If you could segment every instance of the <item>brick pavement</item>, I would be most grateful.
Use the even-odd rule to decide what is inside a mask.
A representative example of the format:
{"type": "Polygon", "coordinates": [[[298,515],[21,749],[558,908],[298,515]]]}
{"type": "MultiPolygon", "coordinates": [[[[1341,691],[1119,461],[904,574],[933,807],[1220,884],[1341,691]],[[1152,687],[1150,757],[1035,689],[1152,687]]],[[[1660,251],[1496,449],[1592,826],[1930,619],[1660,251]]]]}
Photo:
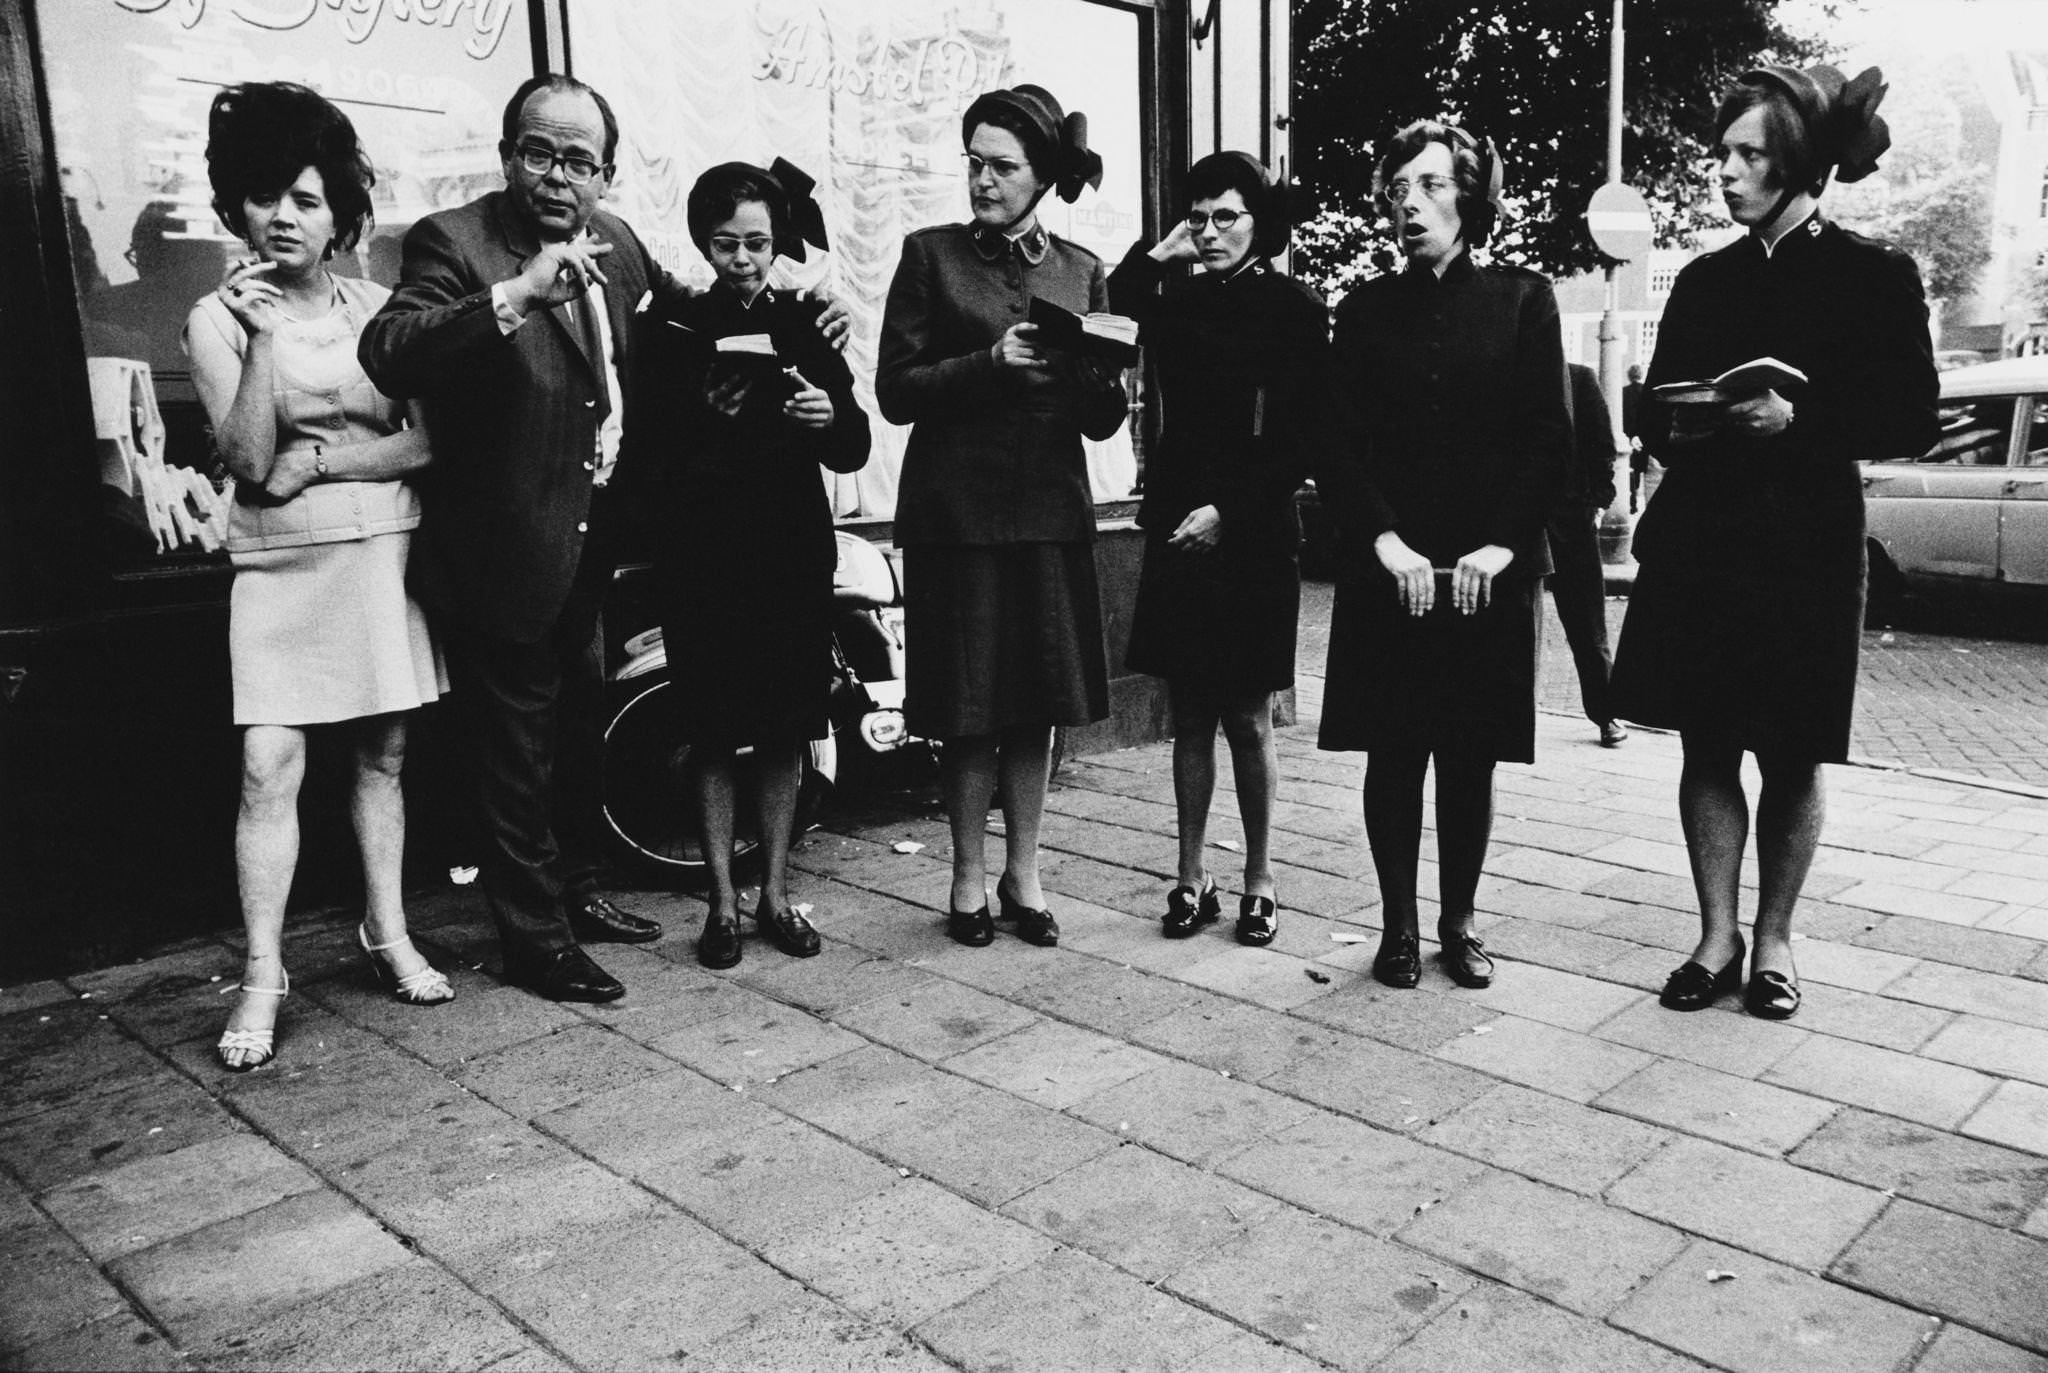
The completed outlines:
{"type": "MultiPolygon", "coordinates": [[[[1432,968],[1418,991],[1389,992],[1363,974],[1377,913],[1356,810],[1357,760],[1316,753],[1310,725],[1283,732],[1282,936],[1271,951],[1241,950],[1220,927],[1184,943],[1161,940],[1154,921],[1173,853],[1169,750],[1162,745],[1072,763],[1051,800],[1047,876],[1067,936],[1059,949],[957,947],[942,936],[947,834],[930,815],[849,814],[800,849],[801,888],[828,940],[820,958],[792,962],[755,939],[737,970],[711,975],[693,964],[694,899],[643,895],[671,932],[655,946],[604,951],[632,991],[610,1008],[555,1007],[476,970],[491,942],[475,896],[451,890],[414,901],[422,942],[455,967],[460,1000],[438,1010],[396,1006],[375,988],[343,913],[294,920],[279,1061],[240,1078],[211,1065],[233,945],[197,940],[141,962],[0,992],[0,1362],[19,1368],[940,1369],[1075,1368],[1489,1370],[2048,1370],[2048,803],[1874,769],[1841,769],[1799,948],[1808,1002],[1792,1023],[1661,1012],[1653,994],[1694,929],[1673,809],[1676,742],[1653,734],[1603,752],[1570,717],[1543,716],[1538,767],[1506,767],[1483,919],[1503,973],[1489,992],[1459,992],[1432,968]]],[[[1235,822],[1218,817],[1216,867],[1228,886],[1235,822]]]]}

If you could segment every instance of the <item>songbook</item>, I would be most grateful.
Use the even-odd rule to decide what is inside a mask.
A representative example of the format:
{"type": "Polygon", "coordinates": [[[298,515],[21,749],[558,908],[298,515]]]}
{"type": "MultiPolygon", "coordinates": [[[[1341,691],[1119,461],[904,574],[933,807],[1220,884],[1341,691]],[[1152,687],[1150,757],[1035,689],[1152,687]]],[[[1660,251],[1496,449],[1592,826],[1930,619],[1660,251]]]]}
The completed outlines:
{"type": "Polygon", "coordinates": [[[1710,379],[1662,384],[1651,389],[1651,395],[1658,400],[1672,404],[1723,404],[1744,399],[1767,390],[1782,390],[1785,386],[1806,383],[1809,379],[1803,371],[1774,358],[1762,357],[1730,369],[1710,379]]]}
{"type": "Polygon", "coordinates": [[[1134,366],[1139,359],[1139,325],[1134,319],[1105,312],[1079,314],[1039,297],[1032,298],[1027,321],[1038,327],[1040,340],[1048,346],[1081,355],[1099,358],[1119,367],[1134,366]]]}

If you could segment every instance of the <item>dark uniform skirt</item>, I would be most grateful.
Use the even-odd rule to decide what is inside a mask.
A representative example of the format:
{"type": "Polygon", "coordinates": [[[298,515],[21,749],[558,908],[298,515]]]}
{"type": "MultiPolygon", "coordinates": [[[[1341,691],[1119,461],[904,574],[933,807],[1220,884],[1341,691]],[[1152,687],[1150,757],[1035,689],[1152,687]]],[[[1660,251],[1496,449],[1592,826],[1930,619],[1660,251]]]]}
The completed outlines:
{"type": "Polygon", "coordinates": [[[905,549],[906,720],[914,734],[938,739],[988,735],[1014,726],[1087,724],[1109,715],[1106,662],[1093,547],[1073,542],[981,546],[915,545],[905,549]]]}
{"type": "Polygon", "coordinates": [[[1291,551],[1268,549],[1243,553],[1225,545],[1210,553],[1185,553],[1168,547],[1165,532],[1148,536],[1135,604],[1126,661],[1128,668],[1221,698],[1237,698],[1285,690],[1293,685],[1300,594],[1298,561],[1291,551]]]}
{"type": "Polygon", "coordinates": [[[1525,578],[1495,580],[1488,607],[1469,616],[1456,613],[1440,580],[1433,610],[1419,618],[1404,611],[1390,577],[1376,574],[1365,580],[1340,581],[1333,615],[1319,747],[1325,750],[1429,749],[1521,763],[1533,762],[1538,628],[1537,581],[1525,578]]]}

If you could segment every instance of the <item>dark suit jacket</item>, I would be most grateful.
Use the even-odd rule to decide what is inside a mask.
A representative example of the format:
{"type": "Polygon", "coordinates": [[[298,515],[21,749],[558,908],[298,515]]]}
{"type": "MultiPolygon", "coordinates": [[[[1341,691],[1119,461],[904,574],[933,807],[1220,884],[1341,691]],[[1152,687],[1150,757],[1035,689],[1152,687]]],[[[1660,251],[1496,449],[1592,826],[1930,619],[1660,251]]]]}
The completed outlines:
{"type": "Polygon", "coordinates": [[[1614,465],[1616,457],[1611,416],[1594,369],[1584,364],[1572,363],[1568,364],[1574,440],[1574,459],[1565,498],[1559,512],[1578,519],[1587,505],[1604,507],[1612,503],[1615,495],[1614,465]]]}
{"type": "MultiPolygon", "coordinates": [[[[603,520],[593,520],[592,472],[598,428],[609,411],[602,369],[561,306],[537,314],[508,336],[500,333],[489,288],[512,277],[541,245],[501,191],[417,222],[405,235],[400,283],[360,338],[359,357],[370,378],[388,395],[422,400],[437,461],[418,481],[426,511],[413,548],[414,584],[423,601],[467,628],[515,642],[536,642],[555,624],[585,556],[611,558],[603,520]]],[[[631,318],[650,289],[665,297],[682,292],[623,220],[599,210],[588,227],[592,237],[616,246],[602,261],[606,307],[624,409],[632,411],[631,318]]]]}

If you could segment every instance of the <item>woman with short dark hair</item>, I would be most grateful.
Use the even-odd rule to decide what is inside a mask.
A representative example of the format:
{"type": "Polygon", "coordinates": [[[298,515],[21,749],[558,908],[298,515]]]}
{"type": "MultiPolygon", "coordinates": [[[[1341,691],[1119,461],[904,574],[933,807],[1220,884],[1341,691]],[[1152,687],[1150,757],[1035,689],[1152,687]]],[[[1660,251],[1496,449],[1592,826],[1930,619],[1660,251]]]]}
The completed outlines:
{"type": "Polygon", "coordinates": [[[406,563],[421,506],[405,478],[431,461],[424,430],[368,381],[356,359],[358,335],[389,293],[374,283],[330,272],[331,257],[354,246],[370,219],[373,172],[347,116],[315,92],[288,82],[227,87],[212,102],[207,157],[216,213],[255,255],[231,265],[220,288],[193,307],[184,331],[195,383],[222,460],[237,479],[226,544],[235,568],[229,625],[235,720],[242,728],[242,789],[236,829],[236,865],[247,946],[240,1001],[217,1048],[230,1071],[254,1069],[274,1057],[274,1025],[288,983],[281,947],[285,908],[298,855],[297,798],[310,726],[346,723],[353,738],[352,814],[365,868],[366,912],[357,937],[397,999],[424,1006],[452,1000],[454,989],[410,944],[400,890],[405,811],[400,787],[407,714],[446,690],[445,672],[423,616],[405,591],[406,563]]]}
{"type": "Polygon", "coordinates": [[[1127,659],[1131,669],[1165,678],[1173,717],[1180,870],[1162,925],[1167,937],[1186,938],[1219,917],[1221,901],[1205,863],[1207,821],[1215,783],[1215,739],[1220,726],[1229,744],[1244,835],[1244,880],[1235,937],[1251,947],[1273,942],[1279,908],[1270,859],[1271,824],[1278,765],[1271,726],[1275,694],[1292,686],[1299,601],[1297,489],[1306,475],[1312,417],[1327,345],[1327,314],[1320,298],[1272,266],[1291,236],[1284,190],[1251,155],[1226,150],[1199,160],[1187,175],[1189,210],[1156,245],[1135,244],[1108,280],[1112,307],[1139,320],[1155,364],[1166,424],[1149,462],[1138,520],[1146,542],[1127,659]]]}
{"type": "Polygon", "coordinates": [[[1660,999],[1668,1009],[1695,1011],[1744,986],[1739,877],[1751,821],[1740,773],[1744,753],[1755,755],[1761,780],[1755,818],[1759,896],[1744,1004],[1751,1015],[1777,1020],[1796,1014],[1801,997],[1791,945],[1793,913],[1821,833],[1826,805],[1821,765],[1847,758],[1866,585],[1864,514],[1858,461],[1922,452],[1937,438],[1937,384],[1919,273],[1908,255],[1825,221],[1817,203],[1829,179],[1861,180],[1890,143],[1876,108],[1885,90],[1874,67],[1849,82],[1830,66],[1761,68],[1744,74],[1719,105],[1714,125],[1722,196],[1746,237],[1686,265],[1666,305],[1641,417],[1643,444],[1667,469],[1634,537],[1640,569],[1617,653],[1613,685],[1617,713],[1680,732],[1685,753],[1678,802],[1700,908],[1702,932],[1690,958],[1669,977],[1660,999]],[[1657,387],[1708,378],[1768,356],[1804,375],[1768,388],[1692,388],[1689,396],[1659,398],[1657,387]]]}

